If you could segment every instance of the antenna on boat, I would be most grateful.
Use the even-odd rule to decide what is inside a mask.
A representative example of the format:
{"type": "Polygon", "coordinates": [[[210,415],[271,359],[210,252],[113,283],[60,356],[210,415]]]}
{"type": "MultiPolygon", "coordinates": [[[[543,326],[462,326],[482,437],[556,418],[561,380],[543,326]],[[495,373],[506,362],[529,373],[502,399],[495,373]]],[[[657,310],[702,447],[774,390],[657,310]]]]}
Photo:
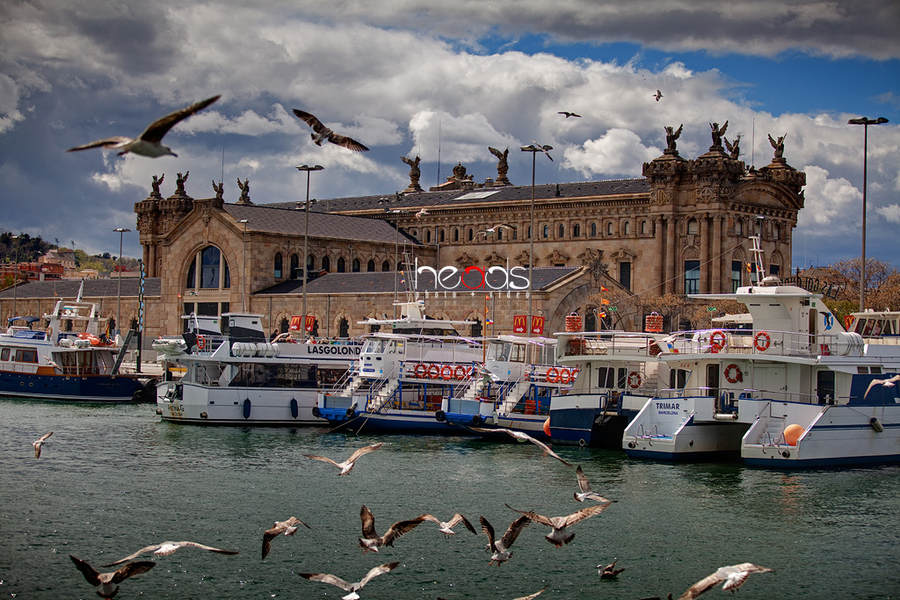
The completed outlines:
{"type": "Polygon", "coordinates": [[[762,222],[765,218],[763,215],[757,215],[756,218],[759,224],[759,230],[758,234],[754,236],[750,236],[751,243],[752,245],[750,251],[751,254],[756,267],[757,277],[757,284],[760,285],[765,277],[765,272],[763,266],[762,256],[763,252],[760,246],[762,222]]]}

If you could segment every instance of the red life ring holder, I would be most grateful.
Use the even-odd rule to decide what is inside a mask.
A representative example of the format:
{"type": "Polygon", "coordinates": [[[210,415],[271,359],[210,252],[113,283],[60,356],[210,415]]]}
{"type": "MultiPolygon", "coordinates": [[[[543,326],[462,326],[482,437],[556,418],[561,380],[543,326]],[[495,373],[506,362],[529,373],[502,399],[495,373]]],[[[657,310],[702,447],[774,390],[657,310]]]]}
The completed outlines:
{"type": "Polygon", "coordinates": [[[771,343],[771,339],[768,333],[764,331],[759,331],[754,337],[754,347],[757,351],[764,352],[769,348],[771,343]]]}
{"type": "Polygon", "coordinates": [[[427,378],[428,372],[427,365],[423,363],[419,363],[415,366],[414,373],[416,378],[422,379],[427,378]]]}
{"type": "Polygon", "coordinates": [[[741,368],[735,364],[729,364],[724,371],[724,375],[726,379],[729,383],[736,383],[739,381],[743,381],[741,368]]]}
{"type": "Polygon", "coordinates": [[[725,347],[726,343],[726,337],[725,333],[721,330],[716,330],[711,334],[710,339],[710,345],[713,350],[717,352],[725,347]]]}
{"type": "Polygon", "coordinates": [[[458,365],[454,371],[454,376],[456,380],[461,380],[465,379],[466,375],[466,369],[463,365],[458,365]]]}
{"type": "Polygon", "coordinates": [[[642,384],[642,377],[640,373],[633,371],[628,374],[627,381],[630,388],[634,389],[639,388],[642,384]]]}
{"type": "Polygon", "coordinates": [[[431,364],[428,368],[428,374],[431,379],[437,379],[440,375],[440,367],[436,364],[431,364]]]}
{"type": "Polygon", "coordinates": [[[453,375],[453,368],[448,365],[444,365],[441,369],[441,376],[443,380],[448,380],[452,379],[453,375]]]}
{"type": "Polygon", "coordinates": [[[572,380],[572,375],[569,369],[563,368],[565,369],[561,369],[560,374],[558,379],[559,383],[564,384],[569,384],[572,380]]]}
{"type": "Polygon", "coordinates": [[[203,335],[199,335],[198,334],[196,343],[198,348],[198,349],[202,350],[205,349],[206,341],[205,342],[205,337],[203,335]]]}
{"type": "Polygon", "coordinates": [[[546,376],[546,380],[551,383],[555,383],[559,381],[559,371],[554,367],[550,367],[547,371],[546,376]]]}

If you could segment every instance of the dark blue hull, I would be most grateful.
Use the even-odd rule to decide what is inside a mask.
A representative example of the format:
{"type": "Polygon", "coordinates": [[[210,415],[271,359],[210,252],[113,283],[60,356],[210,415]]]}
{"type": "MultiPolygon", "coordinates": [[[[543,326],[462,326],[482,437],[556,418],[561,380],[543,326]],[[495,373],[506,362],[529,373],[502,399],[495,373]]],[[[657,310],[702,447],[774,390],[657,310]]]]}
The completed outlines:
{"type": "Polygon", "coordinates": [[[42,375],[20,373],[0,372],[0,396],[56,401],[96,403],[110,403],[155,401],[155,393],[145,390],[145,386],[137,378],[129,376],[104,376],[100,375],[88,376],[42,375]]]}
{"type": "Polygon", "coordinates": [[[550,429],[552,442],[564,445],[590,446],[617,450],[621,449],[623,432],[629,421],[628,417],[620,415],[603,417],[601,409],[554,409],[550,411],[550,429]]]}

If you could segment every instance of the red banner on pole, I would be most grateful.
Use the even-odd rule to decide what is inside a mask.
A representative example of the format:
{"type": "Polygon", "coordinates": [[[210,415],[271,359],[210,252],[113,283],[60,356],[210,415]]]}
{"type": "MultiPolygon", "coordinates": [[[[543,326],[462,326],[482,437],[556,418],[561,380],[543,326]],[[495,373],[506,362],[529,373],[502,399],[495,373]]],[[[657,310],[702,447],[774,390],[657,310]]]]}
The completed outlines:
{"type": "Polygon", "coordinates": [[[513,333],[526,333],[527,321],[527,315],[515,315],[513,321],[513,333]]]}
{"type": "Polygon", "coordinates": [[[289,331],[299,331],[304,330],[311,333],[314,329],[315,323],[315,317],[311,315],[307,315],[305,318],[305,328],[304,325],[304,316],[292,316],[289,327],[289,331]]]}
{"type": "Polygon", "coordinates": [[[289,328],[290,331],[300,331],[302,327],[303,320],[302,316],[292,316],[290,321],[289,328]]]}
{"type": "Polygon", "coordinates": [[[305,328],[306,332],[313,332],[315,324],[315,317],[311,315],[306,316],[305,328]]]}
{"type": "Polygon", "coordinates": [[[543,316],[532,316],[531,326],[531,330],[532,334],[541,335],[543,334],[545,319],[543,316]]]}

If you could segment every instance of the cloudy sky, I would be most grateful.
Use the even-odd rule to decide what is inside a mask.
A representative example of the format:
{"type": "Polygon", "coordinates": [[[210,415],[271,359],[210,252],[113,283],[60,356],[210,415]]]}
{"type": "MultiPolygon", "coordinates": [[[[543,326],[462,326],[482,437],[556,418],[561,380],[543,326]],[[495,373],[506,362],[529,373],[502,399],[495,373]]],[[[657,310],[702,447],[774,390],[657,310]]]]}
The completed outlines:
{"type": "MultiPolygon", "coordinates": [[[[806,204],[794,235],[794,265],[825,264],[861,255],[863,127],[846,124],[852,117],[887,117],[890,124],[868,127],[867,255],[900,266],[900,6],[896,0],[628,0],[371,0],[285,0],[185,2],[181,0],[26,0],[0,3],[0,228],[95,252],[119,253],[117,227],[135,228],[134,203],[148,196],[152,175],[165,174],[162,195],[174,193],[176,172],[190,172],[186,191],[193,197],[212,197],[212,181],[224,179],[226,202],[238,200],[237,178],[251,179],[251,198],[256,204],[304,199],[306,179],[294,166],[320,163],[326,170],[312,175],[311,197],[320,198],[390,193],[406,188],[409,168],[399,157],[420,155],[423,187],[442,183],[459,161],[478,182],[496,175],[496,161],[486,147],[511,148],[509,177],[515,184],[530,184],[531,158],[516,148],[533,140],[552,145],[555,162],[538,161],[537,183],[640,177],[642,164],[663,154],[665,125],[685,125],[677,147],[684,158],[695,158],[710,146],[710,122],[729,123],[726,138],[741,135],[742,159],[761,168],[773,157],[767,137],[786,135],[784,155],[790,165],[807,173],[806,204]],[[66,154],[67,148],[112,135],[136,136],[153,119],[217,93],[223,97],[205,111],[176,126],[164,140],[179,156],[152,159],[93,150],[66,154]],[[302,108],[373,149],[366,154],[312,144],[308,128],[291,113],[302,108]],[[567,119],[557,113],[563,109],[583,116],[567,119]]],[[[140,256],[137,233],[125,234],[125,256],[140,256]]]]}

